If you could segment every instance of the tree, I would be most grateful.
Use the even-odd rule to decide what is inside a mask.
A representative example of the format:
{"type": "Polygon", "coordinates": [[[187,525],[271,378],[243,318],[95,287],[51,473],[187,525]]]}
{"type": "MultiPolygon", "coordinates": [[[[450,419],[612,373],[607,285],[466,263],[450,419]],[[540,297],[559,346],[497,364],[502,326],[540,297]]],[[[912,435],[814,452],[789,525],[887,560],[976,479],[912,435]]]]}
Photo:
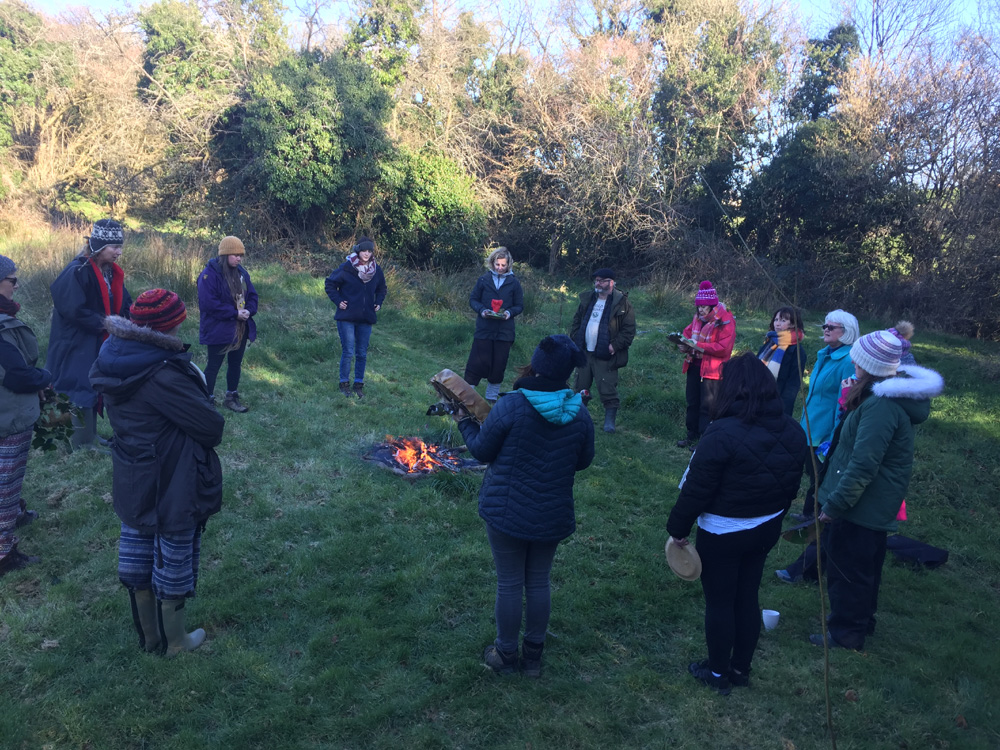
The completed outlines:
{"type": "Polygon", "coordinates": [[[390,100],[385,90],[375,81],[368,67],[337,52],[327,55],[315,51],[301,54],[254,75],[240,104],[230,110],[215,137],[214,150],[223,171],[219,174],[214,198],[221,205],[227,205],[230,224],[273,236],[283,230],[285,222],[311,232],[320,229],[331,212],[350,216],[361,210],[380,172],[379,163],[390,149],[383,126],[390,112],[390,100]]]}

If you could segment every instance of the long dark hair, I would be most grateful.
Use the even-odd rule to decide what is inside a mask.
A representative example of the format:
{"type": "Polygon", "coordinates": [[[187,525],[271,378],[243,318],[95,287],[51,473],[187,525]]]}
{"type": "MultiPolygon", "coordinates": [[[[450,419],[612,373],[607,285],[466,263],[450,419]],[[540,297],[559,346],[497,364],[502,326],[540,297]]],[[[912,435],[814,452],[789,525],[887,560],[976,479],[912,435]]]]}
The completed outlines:
{"type": "Polygon", "coordinates": [[[753,352],[746,352],[731,359],[723,365],[720,390],[712,414],[713,419],[725,416],[736,416],[747,422],[754,422],[767,410],[767,406],[773,401],[780,401],[774,376],[753,352]]]}
{"type": "Polygon", "coordinates": [[[885,376],[875,376],[862,369],[861,374],[854,382],[848,391],[845,400],[845,413],[849,413],[858,408],[861,404],[872,392],[872,386],[887,379],[885,376]]]}

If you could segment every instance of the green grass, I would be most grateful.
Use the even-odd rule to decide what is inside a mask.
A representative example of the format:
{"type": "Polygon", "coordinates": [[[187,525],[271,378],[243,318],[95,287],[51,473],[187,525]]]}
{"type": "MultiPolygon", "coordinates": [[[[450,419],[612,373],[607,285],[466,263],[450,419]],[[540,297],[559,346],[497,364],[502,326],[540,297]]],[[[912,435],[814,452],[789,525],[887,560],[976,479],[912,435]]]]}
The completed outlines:
{"type": "MultiPolygon", "coordinates": [[[[434,398],[427,379],[444,367],[463,370],[474,324],[464,298],[476,274],[429,280],[391,275],[391,296],[372,337],[365,401],[345,400],[336,390],[339,344],[321,278],[250,265],[261,299],[258,342],[247,353],[241,392],[249,414],[229,414],[221,454],[226,475],[225,506],[206,529],[198,594],[187,608],[189,624],[209,631],[205,646],[172,662],[140,652],[125,595],[116,578],[117,520],[109,503],[111,459],[91,454],[31,454],[23,494],[42,517],[22,534],[22,549],[43,556],[41,564],[0,579],[0,745],[6,748],[827,748],[822,652],[805,641],[820,623],[817,588],[787,586],[765,575],[760,602],[782,612],[780,627],[762,637],[750,688],[723,699],[693,683],[686,663],[704,656],[701,588],[672,576],[663,559],[664,525],[689,453],[672,445],[683,433],[683,387],[679,357],[662,335],[690,322],[688,300],[659,289],[633,291],[640,332],[622,376],[619,434],[598,433],[595,464],[576,479],[578,532],[560,547],[553,573],[553,612],[542,680],[500,679],[483,668],[478,657],[492,636],[494,570],[476,504],[479,476],[442,476],[409,482],[360,460],[367,448],[389,434],[459,441],[449,421],[423,414],[434,398]]],[[[918,330],[915,356],[943,373],[949,385],[920,434],[905,534],[951,549],[951,562],[930,573],[886,563],[879,631],[864,654],[831,654],[831,688],[839,748],[994,748],[1000,745],[1000,672],[995,641],[1000,608],[1000,522],[994,492],[1000,477],[997,422],[1000,348],[918,330]]],[[[508,377],[543,335],[568,327],[583,281],[556,288],[540,274],[526,274],[533,286],[531,312],[520,322],[508,377]]],[[[770,310],[750,318],[736,306],[739,348],[757,349],[770,310]]],[[[22,312],[44,340],[49,313],[43,295],[32,295],[22,312]]],[[[800,549],[781,541],[767,570],[784,566],[800,549]]],[[[192,306],[182,336],[197,342],[197,312],[192,306]]]]}

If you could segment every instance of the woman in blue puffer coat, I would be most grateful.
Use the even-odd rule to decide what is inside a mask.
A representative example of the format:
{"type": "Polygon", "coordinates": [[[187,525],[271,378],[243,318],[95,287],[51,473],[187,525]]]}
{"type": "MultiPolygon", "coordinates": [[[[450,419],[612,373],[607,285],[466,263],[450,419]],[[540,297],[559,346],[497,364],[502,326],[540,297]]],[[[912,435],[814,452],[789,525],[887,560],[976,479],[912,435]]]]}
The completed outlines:
{"type": "Polygon", "coordinates": [[[525,622],[520,670],[527,676],[538,677],[551,606],[550,573],[558,543],[575,532],[573,488],[575,473],[588,467],[594,456],[594,427],[581,396],[568,387],[567,380],[573,369],[585,363],[584,355],[568,336],[562,334],[543,338],[511,392],[498,401],[481,427],[466,414],[455,415],[472,456],[489,464],[479,496],[479,513],[485,522],[497,572],[496,616],[497,636],[495,642],[484,650],[483,661],[500,675],[514,672],[518,666],[518,639],[523,613],[525,622]]]}

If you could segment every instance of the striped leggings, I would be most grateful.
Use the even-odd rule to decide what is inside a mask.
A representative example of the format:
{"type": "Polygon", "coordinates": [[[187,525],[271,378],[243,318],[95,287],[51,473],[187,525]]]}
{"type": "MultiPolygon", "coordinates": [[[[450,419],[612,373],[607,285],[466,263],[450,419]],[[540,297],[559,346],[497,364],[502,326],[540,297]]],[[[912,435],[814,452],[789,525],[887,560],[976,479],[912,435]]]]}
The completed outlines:
{"type": "Polygon", "coordinates": [[[29,430],[0,439],[0,559],[7,556],[18,543],[18,538],[14,532],[17,518],[22,509],[21,490],[33,431],[29,430]]]}
{"type": "Polygon", "coordinates": [[[200,554],[201,529],[196,529],[170,534],[143,533],[122,523],[120,532],[118,573],[120,581],[129,589],[140,590],[152,588],[156,597],[162,600],[170,600],[194,596],[197,582],[200,554]]]}

